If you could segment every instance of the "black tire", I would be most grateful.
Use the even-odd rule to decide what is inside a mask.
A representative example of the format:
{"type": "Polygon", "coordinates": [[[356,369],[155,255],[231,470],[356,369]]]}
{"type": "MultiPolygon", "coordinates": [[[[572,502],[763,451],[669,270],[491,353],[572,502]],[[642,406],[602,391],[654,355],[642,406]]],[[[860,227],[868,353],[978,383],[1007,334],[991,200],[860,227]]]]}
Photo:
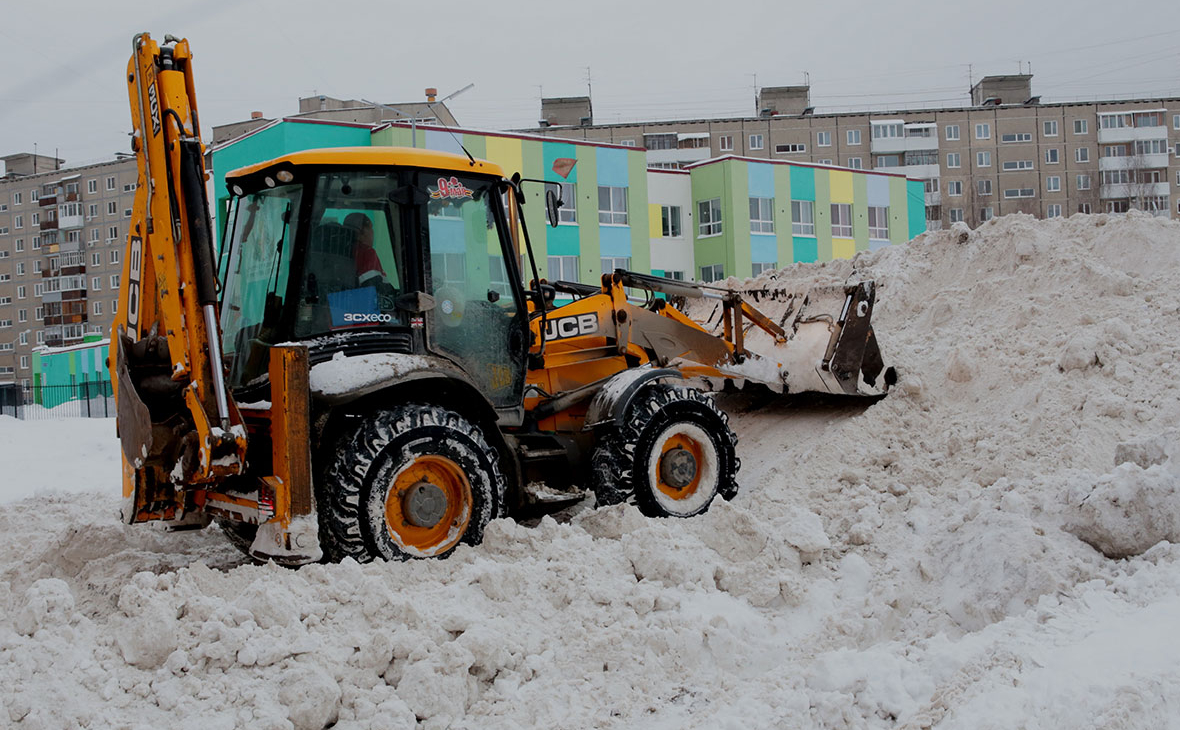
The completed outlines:
{"type": "Polygon", "coordinates": [[[335,452],[327,455],[323,477],[316,481],[321,541],[327,559],[336,561],[349,557],[363,563],[374,559],[403,560],[413,557],[445,557],[461,542],[478,545],[488,522],[501,513],[506,488],[496,451],[490,447],[478,427],[456,413],[436,406],[409,404],[368,414],[338,440],[335,452]],[[432,527],[415,527],[403,520],[396,529],[387,518],[388,509],[402,510],[403,502],[389,499],[392,488],[404,494],[406,482],[424,469],[430,475],[417,482],[442,483],[440,492],[449,494],[445,515],[432,527]],[[432,538],[428,531],[445,532],[432,538]]]}
{"type": "Polygon", "coordinates": [[[231,544],[242,552],[250,561],[259,562],[251,555],[250,551],[258,529],[257,525],[217,518],[216,522],[231,544]]]}
{"type": "Polygon", "coordinates": [[[694,389],[657,383],[641,392],[627,414],[626,424],[617,434],[605,437],[594,455],[595,462],[616,470],[613,485],[604,484],[608,472],[594,469],[596,494],[600,488],[607,494],[633,495],[636,505],[645,515],[659,517],[687,517],[706,512],[717,494],[729,501],[739,492],[736,477],[741,462],[736,455],[736,437],[729,427],[727,415],[718,409],[713,399],[694,389]],[[683,490],[674,490],[665,484],[662,490],[658,471],[663,463],[660,451],[671,439],[679,436],[693,442],[700,451],[695,463],[700,477],[683,490]]]}
{"type": "Polygon", "coordinates": [[[626,500],[630,493],[629,489],[619,480],[626,466],[627,459],[620,446],[618,435],[610,434],[603,437],[595,447],[591,457],[591,488],[595,495],[597,507],[608,506],[620,503],[626,500]]]}

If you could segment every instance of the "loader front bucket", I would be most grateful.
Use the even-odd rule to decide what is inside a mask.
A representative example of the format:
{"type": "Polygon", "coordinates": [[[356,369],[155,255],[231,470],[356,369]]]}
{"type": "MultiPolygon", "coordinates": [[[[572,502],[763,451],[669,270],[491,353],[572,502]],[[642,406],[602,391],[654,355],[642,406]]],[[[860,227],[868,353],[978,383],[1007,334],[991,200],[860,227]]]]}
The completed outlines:
{"type": "Polygon", "coordinates": [[[894,369],[885,367],[871,323],[876,288],[871,280],[855,284],[811,287],[805,290],[750,290],[742,293],[746,317],[726,328],[716,315],[721,305],[712,305],[715,311],[705,319],[705,325],[721,336],[729,328],[738,347],[737,362],[718,368],[729,377],[757,382],[777,390],[792,393],[813,392],[870,396],[881,396],[896,380],[894,369]],[[750,317],[750,308],[758,316],[750,317]]]}

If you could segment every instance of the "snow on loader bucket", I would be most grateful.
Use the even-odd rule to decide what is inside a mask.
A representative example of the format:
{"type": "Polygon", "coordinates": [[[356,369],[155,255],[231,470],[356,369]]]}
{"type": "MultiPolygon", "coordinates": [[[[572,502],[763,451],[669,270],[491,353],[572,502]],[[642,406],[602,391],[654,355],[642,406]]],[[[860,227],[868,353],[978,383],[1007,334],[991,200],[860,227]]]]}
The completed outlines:
{"type": "Polygon", "coordinates": [[[869,279],[855,284],[818,286],[798,290],[778,289],[753,289],[738,291],[701,284],[689,284],[627,272],[631,284],[664,292],[667,296],[684,298],[688,315],[710,333],[734,344],[732,360],[714,366],[730,380],[755,382],[784,393],[814,392],[878,397],[897,381],[894,368],[886,368],[870,321],[876,296],[874,282],[869,279]],[[746,298],[757,301],[757,309],[746,298]]]}

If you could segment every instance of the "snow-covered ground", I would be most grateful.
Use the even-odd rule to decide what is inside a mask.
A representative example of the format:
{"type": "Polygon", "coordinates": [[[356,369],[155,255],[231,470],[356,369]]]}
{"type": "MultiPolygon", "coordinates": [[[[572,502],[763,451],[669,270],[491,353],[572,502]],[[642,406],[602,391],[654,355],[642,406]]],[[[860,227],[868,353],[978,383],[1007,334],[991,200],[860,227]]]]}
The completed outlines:
{"type": "Polygon", "coordinates": [[[215,531],[172,534],[117,523],[118,448],[110,421],[0,422],[0,701],[0,723],[29,728],[461,728],[1180,728],[1180,436],[1180,224],[1134,215],[1119,219],[1099,215],[1039,221],[1021,215],[990,222],[976,231],[948,230],[847,262],[792,268],[779,277],[833,282],[867,274],[881,283],[875,320],[885,356],[903,372],[897,391],[875,405],[768,401],[747,394],[723,398],[740,438],[742,493],[691,520],[651,520],[622,505],[529,526],[495,521],[479,548],[462,547],[447,561],[309,566],[297,571],[244,564],[215,531]]]}

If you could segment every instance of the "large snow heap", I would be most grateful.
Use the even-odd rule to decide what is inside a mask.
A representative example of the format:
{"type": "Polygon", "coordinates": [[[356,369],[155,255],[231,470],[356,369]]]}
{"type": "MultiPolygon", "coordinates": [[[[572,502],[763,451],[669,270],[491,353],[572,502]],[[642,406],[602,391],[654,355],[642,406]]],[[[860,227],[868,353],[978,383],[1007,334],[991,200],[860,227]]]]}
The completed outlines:
{"type": "MultiPolygon", "coordinates": [[[[118,468],[96,475],[90,458],[76,461],[76,477],[103,493],[34,497],[0,507],[0,723],[25,727],[334,728],[699,727],[886,728],[1175,727],[1180,698],[1180,547],[1180,441],[1174,428],[1180,416],[1180,224],[1134,214],[1045,220],[1013,215],[980,226],[928,233],[909,244],[825,265],[799,265],[763,277],[828,283],[872,277],[880,284],[875,322],[884,355],[902,374],[895,392],[875,405],[765,402],[749,396],[728,397],[743,463],[741,495],[690,521],[644,519],[630,506],[581,511],[565,522],[545,519],[535,528],[497,520],[480,548],[462,548],[448,561],[310,566],[297,571],[242,564],[216,531],[181,535],[117,523],[118,468]]],[[[28,450],[21,424],[0,418],[0,456],[28,450]]],[[[8,471],[4,479],[18,483],[36,476],[8,471]]],[[[92,437],[116,454],[113,437],[92,437]]]]}

